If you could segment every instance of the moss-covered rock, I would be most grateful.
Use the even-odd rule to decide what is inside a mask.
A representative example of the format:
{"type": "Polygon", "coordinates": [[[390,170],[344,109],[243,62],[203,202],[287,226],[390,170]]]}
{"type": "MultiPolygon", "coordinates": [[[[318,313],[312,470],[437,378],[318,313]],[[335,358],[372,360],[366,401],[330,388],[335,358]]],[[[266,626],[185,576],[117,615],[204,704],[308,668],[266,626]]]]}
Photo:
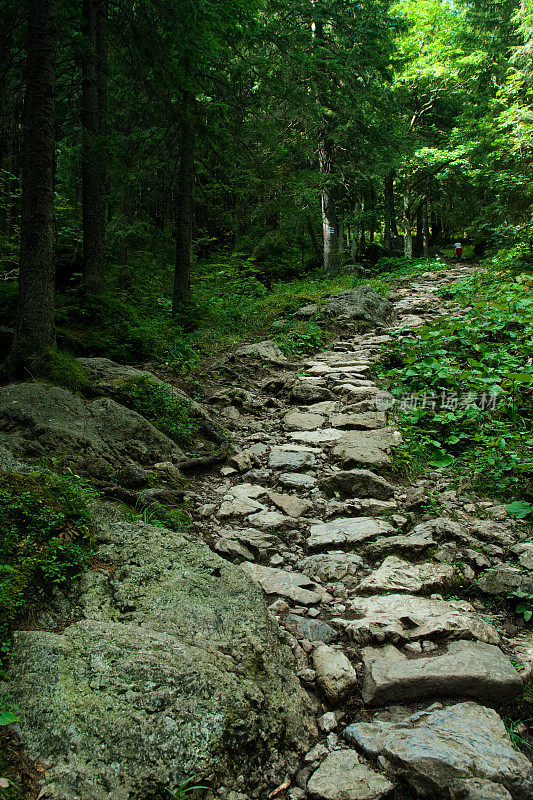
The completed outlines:
{"type": "Polygon", "coordinates": [[[39,382],[23,384],[12,384],[0,388],[0,429],[6,446],[17,456],[27,458],[53,456],[75,457],[80,455],[106,459],[116,470],[128,463],[150,465],[162,461],[179,461],[184,455],[178,446],[143,417],[131,409],[126,408],[110,398],[101,398],[88,403],[77,395],[65,389],[39,382]]]}
{"type": "Polygon", "coordinates": [[[64,800],[145,799],[158,789],[176,789],[186,777],[199,774],[214,788],[222,781],[233,786],[237,775],[243,775],[248,789],[279,784],[298,763],[298,752],[307,746],[314,727],[305,696],[294,673],[292,657],[257,588],[241,570],[212,553],[204,544],[165,529],[123,521],[100,504],[93,510],[100,537],[98,562],[110,568],[85,574],[71,612],[83,619],[69,626],[62,635],[41,631],[19,631],[8,682],[3,689],[19,709],[21,735],[31,757],[47,761],[46,796],[64,800]]]}

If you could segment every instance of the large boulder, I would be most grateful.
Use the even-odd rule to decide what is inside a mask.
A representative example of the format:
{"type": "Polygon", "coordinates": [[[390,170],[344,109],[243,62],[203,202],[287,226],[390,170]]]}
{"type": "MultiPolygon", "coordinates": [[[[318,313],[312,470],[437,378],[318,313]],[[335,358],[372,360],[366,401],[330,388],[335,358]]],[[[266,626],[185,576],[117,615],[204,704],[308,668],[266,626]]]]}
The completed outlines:
{"type": "Polygon", "coordinates": [[[386,762],[389,771],[402,776],[416,792],[417,796],[458,800],[506,799],[510,796],[515,800],[527,800],[533,796],[533,770],[528,759],[514,748],[501,719],[495,711],[472,702],[464,702],[444,708],[438,704],[398,720],[376,719],[372,722],[355,723],[347,727],[345,733],[346,739],[368,755],[386,762]]]}
{"type": "Polygon", "coordinates": [[[60,634],[42,630],[18,631],[8,681],[0,692],[17,705],[22,740],[30,757],[47,762],[44,796],[58,800],[140,800],[164,790],[175,790],[188,776],[201,774],[209,786],[235,782],[236,764],[251,793],[254,787],[276,786],[298,765],[299,755],[316,733],[306,698],[295,675],[292,656],[259,591],[243,571],[211,552],[204,544],[165,529],[124,521],[99,506],[94,515],[99,531],[98,563],[106,568],[86,573],[76,592],[69,616],[79,619],[60,634]]]}
{"type": "Polygon", "coordinates": [[[235,356],[241,359],[246,358],[255,359],[277,365],[286,365],[287,360],[283,353],[277,344],[270,340],[260,342],[241,346],[235,352],[235,356]]]}
{"type": "Polygon", "coordinates": [[[123,399],[125,394],[129,395],[133,383],[140,381],[148,382],[162,388],[176,399],[188,405],[193,415],[204,416],[205,412],[199,404],[175,386],[161,379],[149,371],[118,363],[106,358],[93,357],[89,358],[78,358],[77,360],[89,378],[101,391],[119,401],[123,399]]]}
{"type": "Polygon", "coordinates": [[[352,320],[362,320],[378,326],[384,326],[392,320],[393,314],[393,307],[391,303],[368,286],[363,285],[346,292],[333,295],[326,302],[323,311],[325,315],[352,320]]]}
{"type": "Polygon", "coordinates": [[[102,398],[88,402],[66,389],[36,382],[37,383],[12,384],[0,388],[0,429],[5,444],[15,456],[29,458],[61,455],[66,458],[80,456],[103,459],[117,469],[129,463],[148,465],[164,461],[178,461],[183,459],[183,453],[177,445],[136,412],[121,405],[109,398],[102,398]]]}

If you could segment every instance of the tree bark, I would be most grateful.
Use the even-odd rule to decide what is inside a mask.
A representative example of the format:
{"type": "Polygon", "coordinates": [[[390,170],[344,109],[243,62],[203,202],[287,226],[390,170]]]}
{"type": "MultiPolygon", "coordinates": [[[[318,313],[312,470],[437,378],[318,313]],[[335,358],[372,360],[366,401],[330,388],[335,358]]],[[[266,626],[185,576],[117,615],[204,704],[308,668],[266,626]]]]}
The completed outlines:
{"type": "Polygon", "coordinates": [[[394,192],[394,171],[390,171],[385,177],[384,182],[384,212],[385,218],[384,241],[385,249],[390,253],[393,249],[393,245],[397,238],[397,231],[395,205],[394,192]]]}
{"type": "Polygon", "coordinates": [[[317,237],[313,224],[311,217],[308,215],[306,218],[306,224],[314,254],[318,262],[321,262],[322,254],[319,245],[317,237]]]}
{"type": "Polygon", "coordinates": [[[360,221],[361,205],[359,201],[356,201],[354,209],[353,228],[352,232],[351,251],[351,258],[357,258],[359,251],[360,229],[360,221]]]}
{"type": "Polygon", "coordinates": [[[376,225],[376,195],[375,190],[373,184],[369,191],[369,209],[371,213],[369,223],[369,240],[372,244],[374,241],[376,225]]]}
{"type": "Polygon", "coordinates": [[[404,257],[411,260],[413,256],[413,247],[411,223],[410,192],[408,183],[406,183],[403,200],[403,222],[404,244],[404,257]]]}
{"type": "Polygon", "coordinates": [[[194,180],[195,134],[190,115],[190,103],[185,102],[181,128],[179,176],[176,200],[176,252],[173,297],[173,313],[177,313],[190,301],[191,286],[192,237],[194,205],[193,198],[194,180]]]}
{"type": "Polygon", "coordinates": [[[429,218],[428,205],[427,200],[423,205],[422,213],[423,215],[423,220],[422,224],[423,230],[423,258],[429,258],[430,237],[429,228],[429,218]]]}
{"type": "MultiPolygon", "coordinates": [[[[321,205],[323,228],[324,270],[329,273],[333,273],[339,270],[340,266],[339,239],[339,226],[332,189],[326,185],[321,191],[321,205]]],[[[319,136],[319,159],[320,171],[324,178],[332,173],[332,154],[333,144],[329,135],[327,122],[323,120],[319,136]]]]}
{"type": "Polygon", "coordinates": [[[413,252],[414,256],[418,258],[421,257],[423,250],[423,211],[420,205],[417,210],[416,217],[416,233],[414,243],[413,252]]]}
{"type": "Polygon", "coordinates": [[[83,30],[84,38],[82,60],[82,204],[83,230],[83,268],[85,285],[93,292],[101,290],[105,269],[105,244],[107,171],[105,142],[107,101],[107,46],[106,39],[107,17],[107,0],[83,0],[83,30]]]}
{"type": "Polygon", "coordinates": [[[9,375],[22,374],[26,365],[37,369],[39,360],[55,345],[54,312],[54,246],[53,201],[55,153],[55,74],[57,51],[57,0],[28,0],[27,7],[28,20],[26,78],[23,125],[21,224],[19,274],[19,293],[16,328],[13,346],[5,370],[9,375]]]}

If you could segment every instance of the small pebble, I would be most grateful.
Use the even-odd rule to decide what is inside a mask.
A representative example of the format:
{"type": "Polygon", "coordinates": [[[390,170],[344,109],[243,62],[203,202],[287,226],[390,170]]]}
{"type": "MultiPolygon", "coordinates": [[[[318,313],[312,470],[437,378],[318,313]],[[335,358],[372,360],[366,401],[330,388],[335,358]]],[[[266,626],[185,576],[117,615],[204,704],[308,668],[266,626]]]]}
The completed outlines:
{"type": "Polygon", "coordinates": [[[328,750],[326,746],[322,743],[318,743],[305,755],[304,760],[307,763],[312,763],[319,760],[328,754],[328,750]]]}
{"type": "Polygon", "coordinates": [[[334,712],[327,712],[318,718],[318,725],[321,731],[328,733],[334,730],[337,726],[337,720],[334,712]]]}
{"type": "Polygon", "coordinates": [[[290,609],[288,604],[280,598],[279,598],[268,606],[268,607],[271,612],[279,615],[283,615],[289,612],[290,609]]]}
{"type": "Polygon", "coordinates": [[[339,739],[338,735],[332,732],[328,734],[326,739],[328,748],[331,750],[337,746],[339,739]]]}
{"type": "Polygon", "coordinates": [[[312,669],[308,668],[309,669],[305,669],[298,671],[297,675],[302,682],[306,684],[312,684],[316,679],[316,671],[312,669]]]}

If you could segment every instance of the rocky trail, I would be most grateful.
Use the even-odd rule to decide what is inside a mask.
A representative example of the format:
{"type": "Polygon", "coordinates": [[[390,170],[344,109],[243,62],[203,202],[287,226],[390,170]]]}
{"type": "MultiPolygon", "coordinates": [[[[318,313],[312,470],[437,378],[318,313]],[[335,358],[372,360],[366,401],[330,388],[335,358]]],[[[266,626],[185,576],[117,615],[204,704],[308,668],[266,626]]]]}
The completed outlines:
{"type": "Polygon", "coordinates": [[[237,452],[205,476],[191,477],[185,491],[195,523],[182,534],[150,525],[148,520],[125,521],[112,503],[95,503],[99,546],[96,565],[68,597],[60,597],[38,629],[18,632],[8,692],[22,710],[21,736],[29,752],[47,771],[40,797],[84,800],[149,798],[197,773],[217,782],[220,800],[245,800],[250,797],[326,800],[373,800],[424,797],[446,800],[527,800],[533,796],[533,770],[529,758],[514,748],[499,711],[522,694],[533,675],[533,635],[510,623],[500,605],[485,602],[518,586],[532,590],[533,547],[522,524],[509,519],[504,506],[485,498],[463,496],[449,487],[445,472],[436,470],[411,486],[391,478],[391,452],[401,439],[380,389],[369,375],[384,342],[452,309],[435,291],[444,284],[468,274],[472,267],[460,266],[413,279],[396,290],[393,322],[386,306],[370,309],[368,322],[381,322],[378,331],[358,332],[348,295],[329,298],[328,305],[343,327],[330,349],[293,364],[271,344],[241,348],[227,364],[231,378],[208,398],[216,419],[231,429],[237,452]],[[435,494],[446,511],[438,516],[427,511],[435,494]]]}

